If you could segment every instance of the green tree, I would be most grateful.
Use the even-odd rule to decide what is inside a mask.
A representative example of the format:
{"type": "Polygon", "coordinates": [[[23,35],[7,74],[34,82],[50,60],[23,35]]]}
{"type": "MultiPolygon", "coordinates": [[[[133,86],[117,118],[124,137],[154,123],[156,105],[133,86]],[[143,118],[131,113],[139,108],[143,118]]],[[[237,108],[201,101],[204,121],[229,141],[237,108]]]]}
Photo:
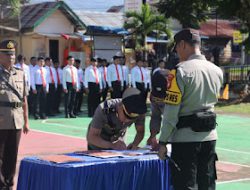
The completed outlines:
{"type": "Polygon", "coordinates": [[[182,25],[185,28],[189,27],[194,28],[199,28],[199,24],[204,21],[208,19],[207,13],[211,10],[211,7],[217,6],[218,0],[160,0],[160,1],[157,6],[158,10],[166,16],[166,18],[170,18],[171,17],[177,19],[182,25]]]}
{"type": "Polygon", "coordinates": [[[250,30],[250,0],[237,0],[239,1],[233,0],[219,0],[218,6],[217,9],[218,13],[225,18],[230,19],[239,20],[241,24],[241,29],[242,33],[248,34],[248,36],[243,43],[246,47],[247,51],[250,52],[250,38],[249,34],[250,30]]]}
{"type": "Polygon", "coordinates": [[[151,10],[150,6],[147,4],[143,4],[140,12],[133,11],[129,12],[126,13],[126,21],[124,25],[124,29],[125,28],[129,31],[131,35],[135,37],[137,47],[143,47],[144,49],[144,55],[145,57],[146,40],[147,36],[154,31],[156,31],[158,35],[164,33],[168,35],[168,37],[171,37],[171,32],[168,28],[168,21],[165,17],[164,15],[161,15],[151,10]]]}
{"type": "Polygon", "coordinates": [[[13,15],[17,15],[20,11],[20,8],[21,4],[29,2],[29,0],[0,0],[0,6],[2,10],[9,6],[11,7],[11,10],[13,15]]]}

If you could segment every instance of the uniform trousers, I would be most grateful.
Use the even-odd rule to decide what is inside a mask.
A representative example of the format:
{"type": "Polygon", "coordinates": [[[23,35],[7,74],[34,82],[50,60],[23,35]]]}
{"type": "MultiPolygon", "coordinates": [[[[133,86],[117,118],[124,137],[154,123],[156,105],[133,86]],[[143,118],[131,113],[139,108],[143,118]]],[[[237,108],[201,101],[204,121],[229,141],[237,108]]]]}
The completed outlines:
{"type": "Polygon", "coordinates": [[[72,114],[73,114],[74,107],[75,103],[76,91],[73,85],[71,85],[73,84],[68,82],[66,83],[67,87],[68,93],[65,93],[65,115],[72,114]]]}
{"type": "Polygon", "coordinates": [[[33,113],[34,101],[34,97],[33,90],[32,88],[29,92],[28,99],[28,104],[29,114],[32,114],[33,113]]]}
{"type": "Polygon", "coordinates": [[[91,117],[93,116],[96,109],[100,103],[100,91],[99,84],[93,83],[94,82],[89,82],[88,85],[89,90],[88,99],[88,116],[91,117]]]}
{"type": "Polygon", "coordinates": [[[46,111],[47,116],[48,115],[52,114],[53,110],[54,112],[53,108],[55,107],[55,93],[56,91],[55,84],[50,83],[49,86],[49,91],[47,95],[46,111]]]}
{"type": "Polygon", "coordinates": [[[14,177],[15,173],[16,165],[18,150],[21,134],[21,130],[17,129],[19,130],[11,129],[13,130],[0,130],[0,190],[4,189],[7,190],[11,190],[13,185],[14,177]]]}
{"type": "Polygon", "coordinates": [[[74,112],[75,114],[81,111],[81,109],[83,98],[84,89],[82,84],[81,83],[81,87],[79,91],[80,92],[76,92],[76,97],[75,101],[74,112]]]}
{"type": "Polygon", "coordinates": [[[54,107],[55,105],[54,110],[55,112],[59,112],[59,108],[61,103],[62,89],[63,89],[61,84],[58,84],[58,86],[55,92],[55,102],[54,107]]]}
{"type": "Polygon", "coordinates": [[[215,190],[215,186],[216,186],[215,182],[217,178],[215,162],[218,160],[217,155],[215,151],[216,141],[207,141],[205,142],[192,142],[172,143],[172,149],[171,158],[174,160],[181,170],[179,171],[171,164],[172,183],[175,190],[215,190]]]}
{"type": "Polygon", "coordinates": [[[151,110],[150,127],[150,131],[157,131],[158,134],[160,131],[161,124],[163,111],[164,111],[165,103],[156,102],[152,100],[151,101],[151,110]]]}
{"type": "Polygon", "coordinates": [[[37,94],[34,94],[34,103],[33,112],[34,116],[37,115],[37,105],[39,102],[39,113],[40,117],[44,117],[45,116],[46,102],[46,91],[44,87],[42,86],[44,85],[36,85],[36,88],[37,94]]]}
{"type": "Polygon", "coordinates": [[[122,98],[122,90],[121,81],[117,81],[119,80],[115,81],[112,81],[111,83],[113,90],[111,93],[111,98],[114,99],[118,98],[122,98]]]}

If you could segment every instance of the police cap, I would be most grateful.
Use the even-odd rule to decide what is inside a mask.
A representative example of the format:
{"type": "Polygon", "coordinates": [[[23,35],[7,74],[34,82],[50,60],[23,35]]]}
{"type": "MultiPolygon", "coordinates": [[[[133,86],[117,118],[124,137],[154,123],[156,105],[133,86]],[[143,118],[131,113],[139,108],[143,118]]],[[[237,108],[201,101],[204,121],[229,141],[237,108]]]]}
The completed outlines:
{"type": "Polygon", "coordinates": [[[136,118],[141,114],[145,114],[147,110],[145,99],[143,97],[141,93],[138,89],[134,88],[129,88],[125,90],[122,97],[123,108],[124,114],[125,114],[127,118],[131,119],[135,119],[136,118]]]}
{"type": "Polygon", "coordinates": [[[3,40],[5,41],[1,41],[0,44],[0,52],[2,53],[11,54],[15,54],[16,42],[13,40],[3,40]]]}

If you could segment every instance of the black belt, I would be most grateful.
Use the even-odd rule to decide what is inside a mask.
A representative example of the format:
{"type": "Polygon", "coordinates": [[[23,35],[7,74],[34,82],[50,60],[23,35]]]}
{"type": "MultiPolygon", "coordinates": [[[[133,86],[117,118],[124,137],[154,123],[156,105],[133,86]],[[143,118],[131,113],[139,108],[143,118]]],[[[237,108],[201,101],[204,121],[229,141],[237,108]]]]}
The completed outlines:
{"type": "Polygon", "coordinates": [[[1,102],[0,100],[0,107],[7,107],[16,108],[20,108],[24,105],[23,104],[22,102],[1,102]]]}

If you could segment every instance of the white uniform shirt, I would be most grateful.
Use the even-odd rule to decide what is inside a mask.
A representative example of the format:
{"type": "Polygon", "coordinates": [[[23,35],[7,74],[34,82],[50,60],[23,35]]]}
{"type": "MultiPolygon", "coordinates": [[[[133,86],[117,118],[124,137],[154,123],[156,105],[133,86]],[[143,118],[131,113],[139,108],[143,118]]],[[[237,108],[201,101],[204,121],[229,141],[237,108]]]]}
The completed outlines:
{"type": "Polygon", "coordinates": [[[77,82],[78,80],[78,76],[76,67],[67,65],[67,67],[66,65],[63,69],[63,87],[66,91],[67,87],[66,83],[68,83],[66,82],[72,83],[72,77],[74,81],[76,86],[76,89],[79,90],[79,83],[77,82]],[[72,67],[73,76],[71,76],[71,69],[72,67]]]}
{"type": "Polygon", "coordinates": [[[47,70],[43,67],[41,67],[37,65],[37,67],[36,65],[33,69],[32,78],[35,79],[31,81],[31,85],[33,90],[36,90],[36,85],[43,85],[43,82],[42,75],[43,72],[43,76],[46,84],[46,90],[48,93],[49,89],[49,84],[47,76],[47,70]],[[42,73],[41,72],[41,68],[42,70],[42,73]]]}
{"type": "Polygon", "coordinates": [[[107,69],[108,71],[107,67],[102,67],[104,66],[98,68],[100,73],[101,73],[101,76],[103,88],[106,88],[107,86],[107,73],[108,75],[107,69]]]}
{"type": "Polygon", "coordinates": [[[123,65],[122,67],[124,80],[126,83],[126,85],[129,85],[129,70],[127,65],[123,65]]]}
{"type": "Polygon", "coordinates": [[[58,84],[57,79],[56,72],[55,68],[50,66],[49,68],[49,66],[45,66],[45,67],[47,71],[47,76],[49,84],[52,84],[52,76],[53,78],[54,82],[56,89],[57,87],[57,82],[58,84]]]}
{"type": "Polygon", "coordinates": [[[145,78],[146,78],[145,82],[146,80],[146,84],[149,88],[150,90],[151,88],[151,71],[147,68],[144,67],[145,72],[146,76],[145,78]]]}
{"type": "Polygon", "coordinates": [[[118,74],[121,82],[121,86],[123,86],[123,74],[121,65],[118,64],[117,67],[117,71],[116,69],[116,65],[114,64],[112,64],[108,66],[108,76],[107,74],[108,83],[109,87],[112,87],[111,82],[119,80],[118,79],[118,74]]]}
{"type": "Polygon", "coordinates": [[[27,65],[25,64],[16,63],[15,66],[17,68],[19,68],[23,70],[25,74],[25,76],[26,84],[29,90],[30,90],[31,84],[30,69],[31,68],[27,65]]]}
{"type": "Polygon", "coordinates": [[[144,82],[145,89],[146,87],[147,89],[146,76],[146,72],[144,68],[142,67],[140,67],[136,66],[132,68],[131,73],[131,83],[132,87],[136,88],[136,82],[140,83],[144,82]]]}
{"type": "Polygon", "coordinates": [[[84,84],[84,73],[82,68],[80,68],[77,70],[78,76],[78,81],[80,88],[82,84],[83,86],[84,84]]]}
{"type": "Polygon", "coordinates": [[[97,79],[99,84],[100,89],[102,89],[103,88],[101,76],[101,73],[100,73],[98,68],[96,66],[96,75],[95,74],[94,69],[95,68],[91,65],[87,67],[85,71],[85,77],[84,84],[86,88],[89,88],[88,85],[89,82],[96,83],[96,82],[97,79]],[[97,77],[95,76],[97,75],[98,79],[95,78],[97,77]]]}
{"type": "Polygon", "coordinates": [[[55,69],[57,81],[57,84],[60,85],[61,84],[62,86],[63,80],[63,70],[59,67],[56,69],[55,69]],[[57,75],[58,72],[58,77],[57,75]]]}

